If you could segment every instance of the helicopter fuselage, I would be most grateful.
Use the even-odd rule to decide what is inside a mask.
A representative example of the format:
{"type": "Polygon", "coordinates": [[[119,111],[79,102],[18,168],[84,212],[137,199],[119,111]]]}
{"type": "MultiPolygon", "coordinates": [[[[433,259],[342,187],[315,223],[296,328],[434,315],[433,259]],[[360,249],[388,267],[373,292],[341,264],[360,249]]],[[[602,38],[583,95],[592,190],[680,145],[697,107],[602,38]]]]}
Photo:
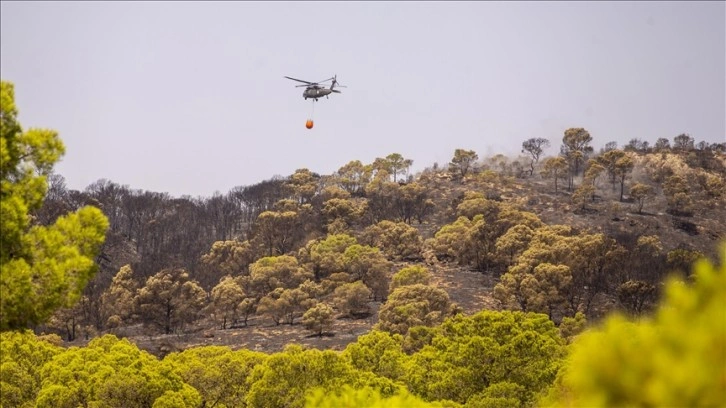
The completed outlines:
{"type": "Polygon", "coordinates": [[[311,98],[316,99],[323,96],[326,96],[332,93],[332,89],[320,88],[307,88],[303,93],[303,97],[306,99],[311,98]]]}

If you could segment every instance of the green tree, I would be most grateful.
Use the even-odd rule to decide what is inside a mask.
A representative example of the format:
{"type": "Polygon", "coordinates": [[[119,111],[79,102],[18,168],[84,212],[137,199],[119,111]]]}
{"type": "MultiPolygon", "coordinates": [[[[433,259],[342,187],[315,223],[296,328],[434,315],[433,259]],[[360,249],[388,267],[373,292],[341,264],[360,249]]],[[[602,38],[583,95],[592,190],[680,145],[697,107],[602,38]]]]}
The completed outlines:
{"type": "Polygon", "coordinates": [[[387,301],[381,308],[379,312],[379,322],[373,327],[378,330],[384,330],[392,333],[405,334],[411,326],[434,326],[439,324],[445,319],[456,313],[456,306],[451,302],[447,292],[442,289],[421,284],[415,284],[400,287],[393,291],[387,301]]]}
{"type": "Polygon", "coordinates": [[[471,316],[458,315],[445,321],[430,343],[412,356],[408,362],[405,382],[413,393],[427,400],[450,400],[462,404],[478,394],[484,392],[480,397],[513,399],[523,406],[531,406],[540,392],[547,389],[553,382],[566,354],[565,343],[554,324],[546,315],[535,313],[483,311],[471,316]]]}
{"type": "Polygon", "coordinates": [[[444,405],[440,402],[427,402],[403,390],[399,393],[389,397],[382,396],[380,391],[373,388],[368,387],[357,389],[349,386],[345,386],[341,389],[331,390],[327,390],[323,388],[315,388],[306,395],[306,408],[439,408],[448,407],[453,408],[459,405],[444,405]]]}
{"type": "Polygon", "coordinates": [[[188,272],[182,269],[165,269],[147,279],[145,286],[139,289],[136,299],[141,319],[146,325],[158,327],[167,335],[178,329],[183,329],[185,325],[195,320],[205,303],[207,294],[194,280],[190,280],[188,272]]]}
{"type": "Polygon", "coordinates": [[[263,296],[278,288],[292,289],[297,287],[308,279],[312,277],[311,273],[299,265],[295,257],[287,255],[264,257],[250,265],[251,286],[259,299],[263,296]]]}
{"type": "Polygon", "coordinates": [[[379,299],[385,299],[388,293],[391,269],[393,264],[387,260],[378,248],[356,244],[347,248],[343,254],[344,264],[348,273],[349,273],[356,279],[360,279],[371,289],[374,300],[379,299]]]}
{"type": "Polygon", "coordinates": [[[322,240],[309,242],[307,246],[300,252],[304,252],[299,257],[309,262],[317,280],[322,279],[333,273],[342,272],[345,270],[343,254],[348,247],[357,244],[357,240],[352,236],[345,234],[334,234],[328,236],[322,240]]]}
{"type": "Polygon", "coordinates": [[[139,286],[138,282],[133,277],[133,271],[128,263],[120,269],[114,277],[110,286],[102,295],[101,300],[102,314],[106,319],[105,324],[110,327],[115,327],[122,324],[130,324],[134,317],[134,302],[139,286]]]}
{"type": "Polygon", "coordinates": [[[411,265],[401,269],[393,275],[390,287],[392,291],[399,287],[408,285],[419,284],[428,285],[431,280],[431,273],[425,266],[417,265],[411,265]]]}
{"type": "Polygon", "coordinates": [[[330,329],[332,327],[334,319],[334,312],[331,307],[324,303],[319,303],[310,308],[303,314],[302,321],[305,328],[313,332],[318,336],[322,336],[323,332],[330,329]]]}
{"type": "Polygon", "coordinates": [[[33,407],[43,379],[41,375],[41,368],[55,356],[62,353],[63,349],[42,339],[29,330],[22,331],[8,331],[0,333],[0,403],[5,407],[33,407]]]}
{"type": "Polygon", "coordinates": [[[252,385],[246,399],[247,406],[251,408],[260,407],[281,407],[300,408],[305,405],[305,394],[314,388],[321,387],[328,389],[339,389],[346,384],[356,388],[362,388],[366,386],[374,387],[386,397],[391,395],[400,388],[390,380],[373,375],[375,374],[358,371],[336,352],[331,350],[322,351],[314,349],[305,350],[300,345],[288,345],[283,352],[276,353],[268,357],[263,363],[256,366],[248,380],[252,385]]]}
{"type": "Polygon", "coordinates": [[[221,324],[221,329],[225,329],[230,325],[236,322],[240,307],[246,296],[243,289],[235,279],[228,275],[221,280],[218,285],[213,288],[211,292],[211,299],[210,308],[214,315],[214,319],[221,324]]]}
{"type": "Polygon", "coordinates": [[[388,220],[384,220],[376,224],[368,227],[364,231],[361,241],[367,244],[378,248],[389,257],[399,260],[420,258],[423,242],[420,234],[417,229],[403,222],[393,222],[388,220]]]}
{"type": "Polygon", "coordinates": [[[393,334],[385,331],[373,330],[363,335],[358,337],[357,341],[349,344],[341,355],[356,368],[363,371],[367,371],[396,381],[403,379],[405,372],[405,366],[408,356],[402,352],[402,345],[403,337],[399,334],[393,334]]]}
{"type": "Polygon", "coordinates": [[[336,309],[344,316],[355,316],[361,314],[366,314],[370,311],[369,303],[372,293],[370,289],[361,281],[356,281],[351,283],[346,283],[338,287],[334,290],[332,298],[336,309]]]}
{"type": "Polygon", "coordinates": [[[33,128],[24,132],[17,119],[18,111],[15,105],[13,84],[0,80],[0,327],[0,331],[19,329],[44,322],[58,308],[72,306],[80,298],[81,292],[98,269],[94,259],[99,253],[109,225],[108,220],[98,208],[86,206],[73,213],[62,216],[49,226],[33,225],[31,214],[40,208],[47,191],[47,178],[53,166],[65,152],[65,147],[54,130],[33,128]]]}
{"type": "Polygon", "coordinates": [[[42,387],[38,395],[35,407],[68,407],[89,406],[108,407],[119,406],[152,407],[157,399],[161,397],[167,392],[179,392],[178,397],[191,403],[183,403],[180,407],[192,407],[199,406],[199,393],[188,385],[177,375],[162,368],[160,361],[145,351],[139,350],[137,346],[124,339],[120,340],[110,334],[94,339],[85,347],[73,347],[56,356],[41,369],[42,387]]]}
{"type": "Polygon", "coordinates": [[[664,298],[654,316],[631,321],[619,314],[612,315],[596,328],[586,331],[575,341],[567,364],[560,373],[548,397],[539,405],[564,407],[601,406],[709,407],[722,406],[726,398],[724,383],[726,376],[726,320],[723,315],[726,308],[726,244],[719,249],[721,261],[718,267],[703,259],[694,266],[694,283],[689,285],[672,277],[667,283],[664,298]]]}
{"type": "Polygon", "coordinates": [[[234,407],[239,406],[249,390],[250,384],[246,381],[255,366],[265,361],[267,354],[242,349],[234,351],[225,346],[205,346],[203,347],[195,347],[179,352],[170,353],[162,360],[162,366],[180,377],[197,391],[201,397],[201,403],[194,407],[234,407]]]}
{"type": "Polygon", "coordinates": [[[666,179],[663,185],[663,191],[666,197],[668,205],[668,211],[677,215],[690,215],[692,210],[693,201],[690,194],[691,192],[687,180],[683,177],[677,174],[671,176],[666,179]]]}
{"type": "Polygon", "coordinates": [[[220,279],[227,275],[234,276],[249,274],[249,266],[255,259],[255,254],[248,241],[243,241],[230,240],[226,241],[217,241],[213,243],[211,249],[201,257],[201,263],[203,267],[204,275],[209,276],[208,280],[210,280],[212,285],[217,283],[220,279]]]}

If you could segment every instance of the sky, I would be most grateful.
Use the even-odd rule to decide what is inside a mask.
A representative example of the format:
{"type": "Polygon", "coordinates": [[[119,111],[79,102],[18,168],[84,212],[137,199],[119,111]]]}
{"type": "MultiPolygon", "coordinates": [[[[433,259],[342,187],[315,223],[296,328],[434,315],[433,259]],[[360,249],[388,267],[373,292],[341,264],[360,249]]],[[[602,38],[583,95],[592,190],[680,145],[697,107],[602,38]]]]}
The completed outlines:
{"type": "Polygon", "coordinates": [[[456,149],[474,150],[482,159],[499,153],[511,156],[520,154],[522,141],[535,137],[548,138],[553,146],[546,153],[557,154],[565,129],[578,126],[589,130],[596,151],[612,140],[622,146],[635,137],[651,142],[688,132],[697,142],[726,143],[726,2],[470,2],[326,2],[38,2],[0,2],[0,71],[3,80],[13,82],[20,121],[25,129],[35,127],[55,129],[67,150],[55,168],[70,189],[82,190],[101,178],[135,189],[169,193],[173,196],[207,197],[306,168],[321,174],[331,174],[353,159],[366,164],[395,152],[413,161],[412,172],[450,161],[456,149]],[[286,76],[317,82],[334,75],[346,89],[312,105],[286,76]],[[306,130],[305,121],[312,117],[315,127],[306,130]]]}

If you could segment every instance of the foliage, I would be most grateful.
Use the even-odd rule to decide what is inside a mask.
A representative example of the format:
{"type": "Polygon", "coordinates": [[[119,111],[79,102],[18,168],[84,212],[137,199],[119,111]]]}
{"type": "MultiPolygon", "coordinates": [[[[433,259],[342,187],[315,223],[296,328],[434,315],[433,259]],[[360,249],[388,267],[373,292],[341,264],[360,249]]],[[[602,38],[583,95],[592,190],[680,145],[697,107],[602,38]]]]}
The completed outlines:
{"type": "Polygon", "coordinates": [[[345,283],[334,290],[332,299],[336,309],[344,316],[355,316],[353,315],[368,313],[369,309],[369,301],[373,292],[361,281],[359,280],[351,283],[345,283]]]}
{"type": "Polygon", "coordinates": [[[0,298],[0,331],[23,328],[43,322],[58,308],[72,306],[80,297],[81,292],[98,269],[94,259],[99,253],[109,226],[108,220],[98,208],[86,206],[73,213],[62,216],[49,226],[33,225],[31,213],[40,209],[47,191],[47,178],[53,166],[65,152],[65,147],[54,130],[32,128],[24,132],[17,118],[18,111],[15,105],[13,84],[1,80],[0,85],[0,219],[2,223],[0,230],[0,287],[2,291],[0,298]]]}
{"type": "Polygon", "coordinates": [[[381,308],[379,312],[379,320],[375,327],[376,329],[388,331],[392,333],[405,334],[410,327],[423,325],[428,326],[435,326],[456,312],[456,306],[452,304],[446,291],[442,289],[422,284],[415,284],[400,287],[394,290],[387,301],[381,308]]]}
{"type": "Polygon", "coordinates": [[[329,391],[323,388],[315,388],[306,397],[306,408],[438,408],[449,407],[453,408],[457,405],[451,404],[443,404],[439,402],[427,402],[403,390],[399,393],[389,397],[383,397],[378,390],[368,387],[357,389],[348,386],[344,386],[341,390],[329,391]]]}
{"type": "Polygon", "coordinates": [[[459,149],[455,149],[454,156],[449,164],[449,170],[456,178],[463,179],[475,168],[476,162],[478,159],[477,153],[472,150],[459,149]]]}
{"type": "MultiPolygon", "coordinates": [[[[161,364],[156,358],[138,348],[127,340],[120,340],[110,335],[94,339],[84,348],[73,347],[57,355],[41,368],[42,386],[37,398],[37,407],[73,407],[85,404],[91,406],[152,406],[155,400],[168,391],[179,392],[185,396],[183,400],[198,403],[199,395],[194,389],[186,385],[179,376],[162,369],[161,364]]],[[[184,404],[190,407],[196,404],[184,404]]]]}
{"type": "Polygon", "coordinates": [[[723,315],[726,308],[726,244],[720,248],[721,266],[715,266],[705,259],[698,260],[694,268],[694,283],[690,285],[671,277],[666,286],[665,296],[654,316],[631,321],[618,314],[608,317],[601,326],[583,333],[575,342],[568,362],[543,405],[560,406],[721,406],[726,400],[724,381],[726,377],[726,320],[723,315]]]}
{"type": "Polygon", "coordinates": [[[330,350],[322,351],[314,349],[306,350],[297,345],[288,345],[283,352],[276,353],[267,358],[262,364],[258,364],[254,369],[249,380],[252,385],[246,399],[247,407],[270,407],[274,406],[303,407],[305,403],[305,394],[310,390],[317,387],[322,387],[326,389],[339,389],[346,384],[358,388],[369,386],[375,388],[384,396],[389,396],[395,393],[399,388],[390,380],[356,370],[336,352],[330,350]]]}
{"type": "Polygon", "coordinates": [[[143,321],[146,325],[155,327],[162,330],[166,335],[178,329],[182,329],[184,325],[195,320],[204,305],[207,295],[205,291],[195,281],[190,279],[187,271],[180,269],[166,269],[147,279],[145,286],[139,289],[136,300],[143,321]]]}
{"type": "Polygon", "coordinates": [[[472,396],[484,391],[486,396],[494,397],[501,394],[501,388],[510,389],[500,383],[511,383],[516,392],[505,392],[506,398],[516,398],[522,406],[530,405],[539,392],[550,386],[556,375],[566,351],[564,343],[552,321],[545,315],[531,313],[482,311],[472,316],[458,315],[445,321],[429,345],[425,346],[410,358],[405,381],[412,391],[428,400],[446,399],[465,404],[472,396]]]}
{"type": "Polygon", "coordinates": [[[323,332],[330,329],[332,326],[334,318],[334,312],[331,307],[324,303],[318,303],[318,304],[308,309],[302,316],[302,322],[305,328],[313,332],[318,336],[322,336],[323,332]]]}
{"type": "Polygon", "coordinates": [[[262,363],[268,356],[264,354],[247,350],[232,351],[229,347],[219,346],[206,346],[193,348],[180,352],[171,353],[164,358],[162,365],[181,377],[188,384],[197,390],[201,398],[201,403],[194,406],[234,407],[239,405],[239,401],[244,400],[250,386],[247,379],[255,366],[262,363]]]}
{"type": "Polygon", "coordinates": [[[390,287],[392,291],[401,286],[417,284],[429,285],[431,278],[431,273],[426,267],[419,265],[411,265],[403,268],[393,275],[390,287]]]}
{"type": "Polygon", "coordinates": [[[400,260],[405,259],[415,259],[421,256],[423,241],[417,229],[405,223],[401,222],[396,223],[388,220],[384,220],[374,225],[368,227],[364,230],[362,241],[370,245],[378,248],[389,257],[400,260]]]}
{"type": "Polygon", "coordinates": [[[23,331],[9,331],[0,333],[0,402],[2,406],[15,407],[25,407],[32,406],[41,388],[41,368],[55,356],[62,352],[61,348],[37,337],[29,330],[23,331]]]}

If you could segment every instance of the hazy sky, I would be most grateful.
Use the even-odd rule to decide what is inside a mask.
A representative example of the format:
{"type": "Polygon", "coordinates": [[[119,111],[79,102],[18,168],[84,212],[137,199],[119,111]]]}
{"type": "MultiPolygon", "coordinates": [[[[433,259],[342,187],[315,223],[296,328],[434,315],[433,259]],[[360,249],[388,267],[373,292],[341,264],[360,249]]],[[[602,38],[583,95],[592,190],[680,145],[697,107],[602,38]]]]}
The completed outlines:
{"type": "Polygon", "coordinates": [[[697,141],[726,142],[726,11],[725,2],[519,2],[117,2],[32,2],[1,2],[1,79],[14,82],[22,126],[57,129],[68,151],[55,170],[64,176],[69,188],[81,190],[101,177],[137,189],[205,197],[304,168],[327,175],[354,159],[367,163],[396,151],[414,162],[413,171],[448,162],[457,148],[471,149],[483,157],[498,153],[518,155],[523,140],[545,136],[554,144],[548,153],[556,154],[566,127],[583,127],[591,132],[596,150],[611,140],[621,145],[636,137],[650,142],[688,132],[697,141]],[[313,106],[285,75],[316,82],[335,74],[347,89],[315,104],[313,130],[304,128],[313,106]]]}

